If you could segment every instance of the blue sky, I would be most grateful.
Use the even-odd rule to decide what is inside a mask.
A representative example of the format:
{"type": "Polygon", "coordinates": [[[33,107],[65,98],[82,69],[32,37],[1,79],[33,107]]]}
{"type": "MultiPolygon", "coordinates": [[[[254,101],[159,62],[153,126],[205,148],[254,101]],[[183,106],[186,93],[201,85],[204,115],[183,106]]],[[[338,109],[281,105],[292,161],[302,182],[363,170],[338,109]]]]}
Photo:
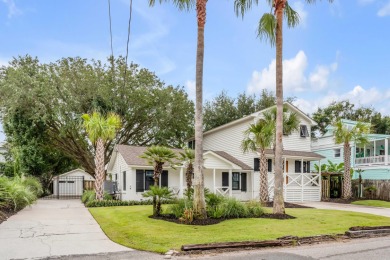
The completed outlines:
{"type": "MultiPolygon", "coordinates": [[[[302,0],[289,0],[290,5],[298,11],[302,20],[298,27],[284,30],[284,80],[285,96],[297,96],[296,105],[308,113],[315,111],[318,106],[322,107],[334,100],[349,99],[357,105],[372,106],[384,114],[390,115],[390,10],[390,0],[335,0],[331,5],[326,1],[318,1],[313,5],[308,5],[302,0]]],[[[6,65],[12,57],[28,54],[39,57],[42,62],[54,61],[62,57],[75,56],[105,60],[110,53],[108,5],[106,0],[32,0],[28,1],[8,0],[0,0],[0,65],[6,65]]],[[[274,91],[274,63],[275,49],[256,38],[256,29],[258,21],[264,11],[270,11],[265,4],[255,8],[242,19],[236,17],[233,8],[233,0],[208,0],[205,36],[204,99],[210,99],[225,89],[231,97],[243,92],[258,93],[264,88],[274,91]]],[[[196,24],[195,12],[180,12],[171,4],[158,4],[152,8],[148,7],[148,0],[134,0],[129,55],[129,59],[155,72],[167,84],[180,85],[186,88],[191,98],[194,98],[195,74],[196,24]]],[[[114,56],[124,55],[126,50],[127,26],[129,11],[129,0],[111,0],[114,56]]],[[[5,137],[0,134],[0,141],[5,137]]]]}

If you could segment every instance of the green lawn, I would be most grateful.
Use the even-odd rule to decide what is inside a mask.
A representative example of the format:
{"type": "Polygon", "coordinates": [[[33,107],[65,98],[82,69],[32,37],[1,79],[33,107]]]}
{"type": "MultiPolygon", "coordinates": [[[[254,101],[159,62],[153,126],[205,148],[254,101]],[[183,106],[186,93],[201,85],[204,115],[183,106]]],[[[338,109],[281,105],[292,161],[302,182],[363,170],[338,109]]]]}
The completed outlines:
{"type": "Polygon", "coordinates": [[[350,204],[361,205],[368,206],[379,207],[390,208],[390,202],[378,200],[360,200],[358,201],[353,202],[350,204]]]}
{"type": "Polygon", "coordinates": [[[296,219],[284,220],[262,219],[237,219],[224,221],[216,225],[202,226],[196,226],[184,225],[148,218],[152,211],[152,206],[130,206],[127,207],[89,208],[90,211],[101,227],[111,240],[128,247],[143,250],[164,253],[170,249],[174,249],[179,250],[183,244],[191,244],[217,242],[258,240],[273,239],[287,235],[306,236],[322,234],[333,234],[344,233],[350,226],[365,226],[386,225],[390,225],[390,218],[366,214],[351,212],[327,210],[307,209],[286,209],[286,213],[297,217],[296,219]]]}

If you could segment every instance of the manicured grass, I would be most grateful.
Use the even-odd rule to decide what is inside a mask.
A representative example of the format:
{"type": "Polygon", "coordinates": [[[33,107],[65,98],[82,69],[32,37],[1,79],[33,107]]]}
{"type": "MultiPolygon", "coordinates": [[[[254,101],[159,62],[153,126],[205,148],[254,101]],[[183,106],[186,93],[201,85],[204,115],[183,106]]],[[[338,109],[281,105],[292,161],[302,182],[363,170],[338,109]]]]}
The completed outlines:
{"type": "Polygon", "coordinates": [[[358,200],[360,201],[355,201],[350,204],[361,205],[368,206],[379,207],[390,208],[390,202],[378,200],[358,200]]]}
{"type": "Polygon", "coordinates": [[[128,247],[143,250],[164,253],[170,249],[174,249],[179,250],[183,244],[191,244],[217,242],[257,240],[274,239],[285,235],[307,236],[323,234],[335,234],[344,233],[350,226],[365,226],[386,225],[390,225],[390,218],[366,214],[351,212],[329,210],[307,209],[286,209],[287,214],[297,217],[296,219],[285,220],[263,219],[236,219],[224,221],[216,225],[202,226],[196,226],[184,225],[148,218],[152,211],[152,206],[130,206],[127,207],[89,208],[90,211],[101,227],[111,240],[128,247]]]}

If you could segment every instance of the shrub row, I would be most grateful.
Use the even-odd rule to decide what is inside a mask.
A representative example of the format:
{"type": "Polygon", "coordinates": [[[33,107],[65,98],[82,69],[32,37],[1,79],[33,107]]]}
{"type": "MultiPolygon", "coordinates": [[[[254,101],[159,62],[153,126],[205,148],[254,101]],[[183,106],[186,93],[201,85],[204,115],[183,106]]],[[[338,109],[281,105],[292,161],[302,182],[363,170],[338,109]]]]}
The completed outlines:
{"type": "Polygon", "coordinates": [[[9,211],[17,211],[27,206],[32,204],[36,201],[38,197],[42,195],[43,191],[42,186],[38,179],[31,177],[19,176],[11,178],[3,176],[0,176],[0,210],[9,211]]]}
{"type": "Polygon", "coordinates": [[[104,200],[100,201],[98,200],[94,200],[90,201],[85,204],[88,207],[104,207],[121,206],[125,206],[144,205],[151,205],[153,204],[151,200],[135,201],[126,201],[114,200],[110,199],[112,200],[104,200]]]}
{"type": "MultiPolygon", "coordinates": [[[[259,217],[265,213],[260,203],[256,201],[252,201],[245,203],[241,202],[234,198],[228,198],[210,193],[206,197],[207,210],[207,214],[209,218],[242,218],[259,217]]],[[[193,204],[191,200],[183,199],[179,199],[173,204],[168,207],[165,213],[168,214],[173,215],[177,218],[186,218],[188,211],[192,211],[193,204]]]]}

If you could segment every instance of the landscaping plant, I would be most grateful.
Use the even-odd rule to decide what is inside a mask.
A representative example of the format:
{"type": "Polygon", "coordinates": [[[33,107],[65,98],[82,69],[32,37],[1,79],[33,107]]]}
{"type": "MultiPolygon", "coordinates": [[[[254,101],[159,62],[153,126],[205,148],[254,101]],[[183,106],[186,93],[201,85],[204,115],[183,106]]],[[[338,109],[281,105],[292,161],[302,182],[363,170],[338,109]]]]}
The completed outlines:
{"type": "Polygon", "coordinates": [[[153,198],[153,202],[154,208],[153,215],[156,216],[160,216],[162,211],[161,206],[163,201],[166,200],[172,200],[173,198],[173,192],[166,187],[161,188],[157,186],[151,186],[149,190],[144,193],[143,192],[143,197],[149,198],[153,198]]]}

